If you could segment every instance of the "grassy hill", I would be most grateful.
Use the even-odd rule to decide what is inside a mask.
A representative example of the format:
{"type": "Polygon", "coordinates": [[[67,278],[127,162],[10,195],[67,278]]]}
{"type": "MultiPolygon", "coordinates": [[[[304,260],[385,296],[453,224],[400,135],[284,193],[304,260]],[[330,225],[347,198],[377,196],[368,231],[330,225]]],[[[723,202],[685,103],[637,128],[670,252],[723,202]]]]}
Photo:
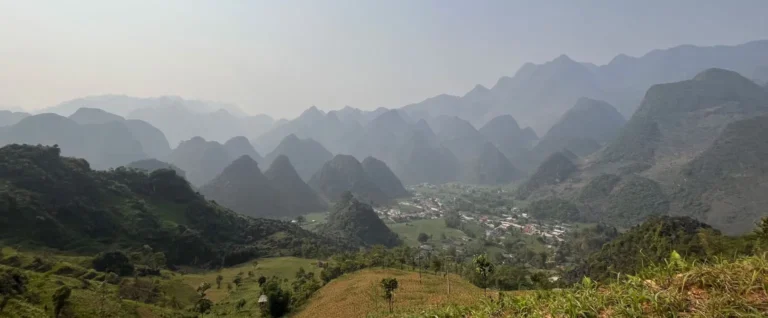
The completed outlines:
{"type": "Polygon", "coordinates": [[[458,240],[466,236],[461,230],[447,227],[444,219],[440,219],[428,219],[412,221],[404,223],[387,224],[393,232],[397,234],[407,246],[419,246],[418,237],[419,233],[424,233],[431,236],[430,243],[441,245],[443,241],[441,237],[444,234],[447,240],[458,240]]]}
{"type": "Polygon", "coordinates": [[[402,314],[401,317],[439,317],[444,318],[457,317],[765,317],[768,313],[768,274],[768,260],[765,255],[748,257],[732,261],[725,261],[708,264],[690,262],[670,256],[668,265],[651,267],[635,276],[621,276],[618,281],[607,284],[599,284],[587,279],[571,288],[559,290],[546,290],[521,293],[493,302],[479,302],[470,306],[448,306],[415,314],[402,314]]]}
{"type": "Polygon", "coordinates": [[[17,145],[7,145],[0,151],[0,197],[0,241],[27,246],[46,247],[88,255],[115,249],[134,250],[146,245],[158,252],[164,252],[168,265],[193,265],[199,267],[235,264],[257,257],[284,255],[294,255],[331,248],[337,244],[286,222],[245,217],[207,201],[193,190],[188,183],[172,170],[161,169],[150,173],[132,169],[120,168],[109,171],[93,171],[85,160],[60,156],[60,149],[56,147],[17,145]]]}
{"type": "Polygon", "coordinates": [[[394,294],[394,310],[396,315],[411,313],[447,305],[468,305],[479,301],[483,296],[483,290],[455,275],[449,273],[448,278],[451,282],[451,294],[447,294],[447,281],[442,274],[438,275],[423,273],[420,284],[419,273],[392,269],[367,269],[340,277],[332,281],[318,291],[304,308],[294,316],[295,318],[312,317],[380,317],[389,315],[386,300],[381,296],[382,290],[379,284],[382,279],[388,277],[395,277],[398,281],[399,287],[394,294]]]}

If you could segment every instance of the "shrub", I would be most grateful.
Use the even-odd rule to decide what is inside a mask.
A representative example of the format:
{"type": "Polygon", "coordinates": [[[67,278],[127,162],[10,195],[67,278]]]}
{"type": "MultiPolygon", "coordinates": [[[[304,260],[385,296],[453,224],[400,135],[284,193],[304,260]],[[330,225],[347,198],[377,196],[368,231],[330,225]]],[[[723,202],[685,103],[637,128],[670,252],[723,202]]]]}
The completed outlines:
{"type": "Polygon", "coordinates": [[[133,274],[134,270],[134,266],[129,259],[123,252],[117,251],[113,251],[111,252],[98,253],[92,262],[93,268],[98,271],[105,272],[111,272],[121,276],[128,276],[133,274]]]}

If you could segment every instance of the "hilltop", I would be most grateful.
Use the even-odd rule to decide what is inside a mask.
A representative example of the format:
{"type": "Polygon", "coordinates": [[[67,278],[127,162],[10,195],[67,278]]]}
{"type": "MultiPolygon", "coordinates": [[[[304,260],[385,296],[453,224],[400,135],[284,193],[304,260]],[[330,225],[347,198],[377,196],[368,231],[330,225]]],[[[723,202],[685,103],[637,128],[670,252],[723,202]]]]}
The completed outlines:
{"type": "Polygon", "coordinates": [[[336,237],[340,238],[344,241],[351,242],[364,246],[383,245],[387,247],[392,247],[400,244],[400,240],[396,234],[389,229],[373,210],[371,206],[361,202],[357,199],[353,197],[351,193],[347,191],[342,194],[340,199],[335,204],[329,215],[326,223],[320,226],[318,232],[329,237],[336,237]]]}
{"type": "Polygon", "coordinates": [[[410,193],[403,187],[402,183],[383,161],[377,159],[372,157],[366,157],[361,164],[366,174],[374,183],[378,187],[388,196],[392,198],[397,198],[410,196],[410,193]]]}
{"type": "Polygon", "coordinates": [[[237,136],[231,138],[225,142],[223,146],[228,151],[230,158],[239,158],[244,155],[246,155],[250,157],[258,163],[262,163],[264,159],[254,148],[246,137],[242,136],[237,136]]]}
{"type": "Polygon", "coordinates": [[[207,141],[201,137],[195,137],[189,140],[181,142],[178,147],[173,150],[169,157],[169,162],[184,170],[187,174],[187,179],[194,186],[199,187],[212,180],[222,172],[235,158],[231,158],[228,151],[219,143],[214,141],[207,141]]]}
{"type": "Polygon", "coordinates": [[[373,180],[365,172],[360,162],[354,157],[350,155],[336,155],[333,159],[324,164],[322,168],[316,173],[312,177],[308,183],[315,190],[329,201],[333,202],[339,200],[342,194],[350,190],[356,197],[364,202],[372,202],[378,204],[385,203],[393,199],[379,188],[373,180]]]}
{"type": "Polygon", "coordinates": [[[664,174],[668,170],[663,168],[664,163],[681,157],[691,159],[710,145],[729,123],[764,113],[768,110],[768,93],[753,82],[735,72],[719,69],[710,69],[696,75],[693,79],[675,83],[655,85],[649,89],[641,105],[616,139],[602,153],[601,162],[631,162],[658,163],[659,169],[655,174],[664,174]]]}
{"type": "Polygon", "coordinates": [[[586,98],[580,98],[573,107],[566,112],[546,133],[535,147],[534,151],[541,159],[554,152],[566,149],[582,157],[589,155],[601,148],[602,144],[610,142],[616,138],[626,121],[622,115],[611,105],[603,101],[586,98]]]}
{"type": "Polygon", "coordinates": [[[263,163],[270,166],[274,160],[280,155],[284,155],[288,157],[299,175],[305,181],[309,181],[313,174],[317,172],[324,164],[333,158],[333,154],[318,142],[310,138],[304,139],[299,139],[295,134],[290,134],[281,140],[277,147],[265,157],[263,163]]]}
{"type": "Polygon", "coordinates": [[[225,168],[221,174],[200,188],[200,192],[208,199],[213,200],[219,204],[241,214],[257,217],[272,217],[276,218],[293,216],[295,212],[286,210],[278,199],[280,194],[270,183],[269,179],[263,175],[259,168],[258,163],[248,156],[244,154],[225,168]]]}
{"type": "Polygon", "coordinates": [[[181,169],[172,164],[167,163],[156,159],[145,159],[143,160],[135,161],[128,164],[126,167],[143,170],[149,173],[153,172],[160,169],[170,169],[175,171],[178,176],[184,178],[186,173],[181,169]]]}
{"type": "Polygon", "coordinates": [[[574,155],[566,150],[554,153],[541,163],[535,172],[518,188],[516,196],[520,199],[525,199],[537,190],[543,187],[560,183],[566,180],[570,175],[578,170],[578,167],[573,163],[571,159],[574,155]]]}
{"type": "Polygon", "coordinates": [[[469,183],[494,185],[501,184],[508,184],[513,181],[520,179],[525,175],[515,167],[504,154],[497,149],[492,143],[487,142],[484,146],[478,158],[473,161],[466,169],[465,175],[462,180],[469,183]]]}
{"type": "Polygon", "coordinates": [[[280,205],[288,212],[290,216],[322,211],[326,211],[328,207],[327,203],[321,199],[319,195],[300,178],[287,156],[281,155],[274,160],[269,168],[264,172],[264,176],[268,179],[271,187],[275,189],[278,193],[280,205]]]}

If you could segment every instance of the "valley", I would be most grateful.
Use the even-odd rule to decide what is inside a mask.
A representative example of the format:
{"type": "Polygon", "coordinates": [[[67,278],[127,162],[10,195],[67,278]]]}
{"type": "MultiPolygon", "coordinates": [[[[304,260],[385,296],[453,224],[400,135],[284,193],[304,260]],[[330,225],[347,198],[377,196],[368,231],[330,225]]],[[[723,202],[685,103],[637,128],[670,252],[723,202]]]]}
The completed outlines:
{"type": "Polygon", "coordinates": [[[348,3],[217,2],[171,3],[7,4],[0,1],[0,22],[12,32],[0,42],[3,63],[0,84],[0,318],[98,318],[309,317],[316,318],[689,317],[768,317],[768,92],[768,29],[759,23],[768,5],[743,2],[698,4],[613,3],[594,8],[588,3],[535,4],[520,2],[395,2],[355,1],[348,3]]]}

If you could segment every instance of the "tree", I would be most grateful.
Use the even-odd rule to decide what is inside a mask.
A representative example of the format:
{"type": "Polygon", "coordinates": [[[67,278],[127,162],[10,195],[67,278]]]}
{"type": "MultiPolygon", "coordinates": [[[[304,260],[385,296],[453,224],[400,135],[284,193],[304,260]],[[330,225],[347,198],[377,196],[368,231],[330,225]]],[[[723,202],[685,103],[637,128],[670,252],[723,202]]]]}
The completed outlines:
{"type": "Polygon", "coordinates": [[[305,216],[301,215],[300,215],[296,217],[295,220],[298,225],[303,225],[306,221],[306,220],[305,216]]]}
{"type": "Polygon", "coordinates": [[[384,297],[387,299],[389,306],[389,310],[391,314],[393,311],[393,295],[394,291],[398,288],[398,281],[394,278],[384,278],[380,283],[385,293],[384,297]]]}
{"type": "Polygon", "coordinates": [[[421,244],[425,243],[429,240],[429,236],[427,234],[422,232],[423,233],[419,233],[417,239],[421,244]]]}
{"type": "Polygon", "coordinates": [[[223,280],[223,276],[221,275],[217,275],[216,279],[217,289],[220,289],[221,287],[221,283],[223,280]]]}
{"type": "Polygon", "coordinates": [[[477,256],[473,260],[473,265],[474,263],[476,273],[481,277],[483,285],[484,291],[484,295],[487,295],[487,288],[489,275],[493,273],[494,269],[494,265],[487,259],[486,255],[482,254],[477,256]]]}
{"type": "Polygon", "coordinates": [[[211,288],[211,285],[207,282],[203,282],[198,286],[196,290],[198,294],[199,298],[194,307],[196,311],[202,315],[210,311],[213,305],[212,301],[206,298],[206,294],[207,290],[211,288]]]}
{"type": "Polygon", "coordinates": [[[71,291],[70,287],[66,286],[61,286],[56,290],[52,296],[52,300],[54,305],[54,317],[57,318],[59,317],[62,311],[69,303],[69,298],[71,295],[71,291]]]}
{"type": "Polygon", "coordinates": [[[235,287],[240,287],[240,286],[242,283],[242,277],[240,274],[236,275],[232,282],[237,286],[235,287]]]}
{"type": "Polygon", "coordinates": [[[264,285],[265,282],[266,284],[267,278],[263,275],[258,278],[258,283],[260,287],[264,285]]]}

